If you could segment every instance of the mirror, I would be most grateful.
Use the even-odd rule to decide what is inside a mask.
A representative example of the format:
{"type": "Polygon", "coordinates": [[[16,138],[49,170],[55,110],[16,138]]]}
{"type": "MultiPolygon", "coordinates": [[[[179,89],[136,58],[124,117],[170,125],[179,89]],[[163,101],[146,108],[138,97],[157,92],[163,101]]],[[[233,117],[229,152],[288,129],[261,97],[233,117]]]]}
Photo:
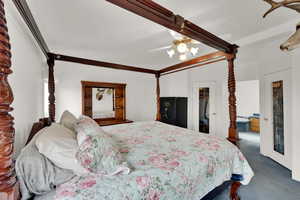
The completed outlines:
{"type": "Polygon", "coordinates": [[[121,121],[126,119],[125,106],[126,108],[125,99],[125,94],[126,84],[113,83],[95,82],[81,81],[82,85],[82,113],[92,118],[100,124],[100,125],[109,121],[117,121],[115,120],[121,121]]]}
{"type": "Polygon", "coordinates": [[[115,103],[114,99],[115,93],[115,89],[113,88],[98,88],[94,87],[93,89],[92,87],[92,118],[95,119],[115,118],[115,103]]]}

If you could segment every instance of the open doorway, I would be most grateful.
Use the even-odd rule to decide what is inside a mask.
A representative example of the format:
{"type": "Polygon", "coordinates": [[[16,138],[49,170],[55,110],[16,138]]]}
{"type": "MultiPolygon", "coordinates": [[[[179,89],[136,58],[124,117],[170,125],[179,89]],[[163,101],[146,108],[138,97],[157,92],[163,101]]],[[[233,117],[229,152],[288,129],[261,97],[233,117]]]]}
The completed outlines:
{"type": "Polygon", "coordinates": [[[239,133],[240,139],[255,143],[258,145],[260,144],[260,107],[260,103],[259,90],[260,92],[259,80],[253,80],[249,81],[241,81],[237,82],[237,126],[239,133]]]}
{"type": "Polygon", "coordinates": [[[207,134],[215,134],[216,122],[215,100],[216,92],[216,87],[215,82],[195,82],[193,88],[193,107],[194,129],[195,131],[207,134]]]}
{"type": "Polygon", "coordinates": [[[199,88],[199,132],[205,133],[209,134],[210,120],[209,110],[210,110],[209,100],[210,98],[210,94],[209,89],[211,88],[205,87],[201,87],[203,88],[199,88]]]}

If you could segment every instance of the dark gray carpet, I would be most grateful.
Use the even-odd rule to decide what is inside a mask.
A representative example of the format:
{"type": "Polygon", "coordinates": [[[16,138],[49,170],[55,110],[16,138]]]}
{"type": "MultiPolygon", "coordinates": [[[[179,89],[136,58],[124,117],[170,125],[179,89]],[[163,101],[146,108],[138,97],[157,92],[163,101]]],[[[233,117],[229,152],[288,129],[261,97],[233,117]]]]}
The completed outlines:
{"type": "MultiPolygon", "coordinates": [[[[247,158],[251,166],[254,171],[255,175],[250,184],[246,186],[242,186],[239,193],[242,200],[300,200],[300,182],[293,181],[291,178],[291,171],[283,167],[269,158],[260,155],[259,144],[256,142],[242,139],[240,143],[241,150],[247,158]]],[[[228,193],[228,189],[216,198],[213,200],[229,200],[228,193]]]]}

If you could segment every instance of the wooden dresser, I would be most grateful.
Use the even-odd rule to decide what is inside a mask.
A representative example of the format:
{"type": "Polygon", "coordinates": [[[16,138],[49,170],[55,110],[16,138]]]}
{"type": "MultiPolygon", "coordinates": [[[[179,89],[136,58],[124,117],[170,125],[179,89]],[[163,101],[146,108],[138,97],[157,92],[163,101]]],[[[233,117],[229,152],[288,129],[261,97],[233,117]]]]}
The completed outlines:
{"type": "Polygon", "coordinates": [[[258,133],[260,132],[260,119],[255,117],[251,117],[249,118],[250,124],[250,131],[258,133]]]}
{"type": "Polygon", "coordinates": [[[130,120],[118,120],[111,118],[113,119],[95,119],[96,122],[101,126],[108,126],[121,124],[132,123],[134,122],[130,120]]]}

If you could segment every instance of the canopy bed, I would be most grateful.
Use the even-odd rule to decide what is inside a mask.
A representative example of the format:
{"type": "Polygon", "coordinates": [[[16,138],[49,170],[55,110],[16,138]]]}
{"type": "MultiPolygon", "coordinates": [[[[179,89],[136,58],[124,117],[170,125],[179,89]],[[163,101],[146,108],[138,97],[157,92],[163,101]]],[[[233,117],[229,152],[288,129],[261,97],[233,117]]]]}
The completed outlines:
{"type": "MultiPolygon", "coordinates": [[[[157,110],[156,119],[158,122],[161,118],[160,111],[160,77],[176,72],[206,65],[224,60],[228,60],[228,80],[229,102],[230,124],[228,131],[228,140],[234,144],[238,145],[238,134],[236,124],[236,105],[235,86],[234,61],[236,57],[238,46],[229,43],[208,32],[189,21],[154,2],[150,0],[130,0],[126,1],[122,0],[106,0],[120,7],[170,29],[194,39],[218,50],[219,51],[159,70],[154,70],[99,61],[53,53],[49,49],[38,28],[27,4],[25,0],[13,0],[20,13],[24,19],[48,61],[49,71],[48,85],[49,89],[49,118],[42,119],[38,122],[34,124],[27,143],[36,135],[38,131],[56,121],[55,118],[55,90],[54,71],[55,61],[60,61],[78,63],[100,67],[144,73],[152,74],[156,77],[157,110]]],[[[7,79],[8,75],[12,73],[11,66],[11,58],[10,45],[3,0],[0,3],[0,50],[0,109],[0,200],[8,200],[19,199],[19,185],[15,173],[14,161],[12,157],[14,144],[14,133],[13,118],[10,113],[12,110],[11,105],[13,101],[13,93],[7,79]]],[[[238,200],[238,189],[241,184],[239,179],[233,179],[230,195],[231,200],[238,200]]]]}

